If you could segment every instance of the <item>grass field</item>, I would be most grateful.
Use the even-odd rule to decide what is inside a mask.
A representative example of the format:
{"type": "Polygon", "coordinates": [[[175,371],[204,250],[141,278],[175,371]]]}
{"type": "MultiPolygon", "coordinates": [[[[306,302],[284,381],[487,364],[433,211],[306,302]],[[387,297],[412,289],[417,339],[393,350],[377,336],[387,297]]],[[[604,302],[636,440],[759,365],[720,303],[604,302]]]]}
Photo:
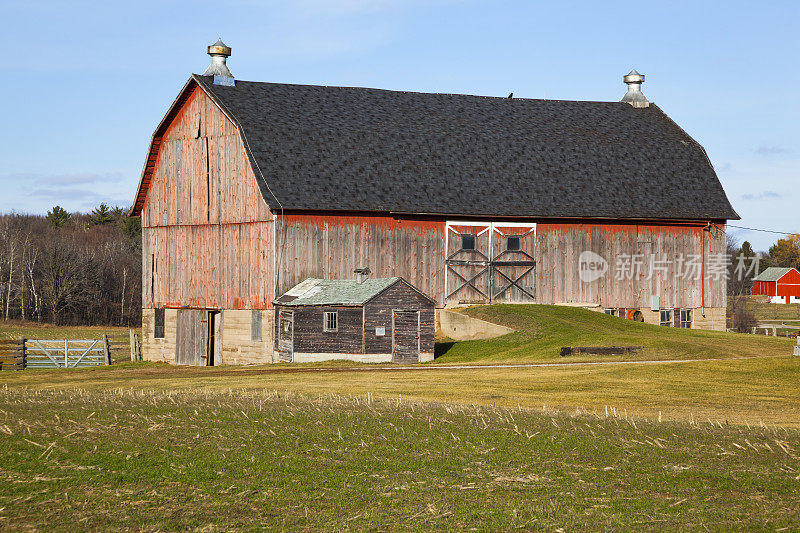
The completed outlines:
{"type": "MultiPolygon", "coordinates": [[[[592,311],[567,307],[539,305],[497,305],[468,308],[462,311],[474,317],[515,328],[517,332],[494,339],[453,343],[439,343],[436,363],[476,363],[529,362],[559,359],[560,348],[564,346],[599,346],[644,345],[644,350],[636,359],[666,359],[707,358],[791,354],[793,342],[786,339],[731,333],[663,327],[630,321],[592,311]]],[[[584,360],[612,360],[604,357],[584,360]]]]}
{"type": "Polygon", "coordinates": [[[661,529],[775,529],[800,527],[800,434],[793,430],[650,422],[620,415],[559,414],[537,411],[334,396],[306,396],[265,391],[184,390],[180,391],[41,390],[12,387],[3,390],[0,405],[0,527],[7,530],[226,530],[230,529],[359,530],[661,529]]]}
{"type": "Polygon", "coordinates": [[[542,306],[499,306],[468,309],[469,314],[515,327],[517,332],[497,339],[441,345],[437,362],[406,371],[389,366],[329,364],[336,371],[321,371],[313,365],[197,368],[135,362],[91,369],[0,372],[0,530],[221,530],[240,529],[339,530],[682,529],[798,529],[800,520],[800,358],[790,357],[792,342],[768,337],[681,330],[643,325],[584,310],[542,306]],[[634,364],[570,364],[587,358],[559,358],[561,345],[640,344],[646,348],[634,364]],[[448,364],[537,362],[545,366],[514,368],[448,368],[448,364]]]}

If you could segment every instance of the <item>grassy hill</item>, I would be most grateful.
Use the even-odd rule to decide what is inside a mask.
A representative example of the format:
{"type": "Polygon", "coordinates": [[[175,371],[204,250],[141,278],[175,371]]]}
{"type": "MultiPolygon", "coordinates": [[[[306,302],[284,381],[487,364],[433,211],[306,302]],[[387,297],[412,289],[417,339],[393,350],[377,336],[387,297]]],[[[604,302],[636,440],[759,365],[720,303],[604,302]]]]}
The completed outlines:
{"type": "MultiPolygon", "coordinates": [[[[458,342],[440,342],[437,348],[436,363],[496,363],[529,362],[548,360],[571,361],[577,358],[561,358],[559,354],[561,346],[607,346],[640,345],[645,349],[636,358],[657,359],[713,358],[775,355],[787,355],[792,353],[793,340],[732,333],[672,328],[639,323],[580,308],[542,305],[493,305],[468,308],[460,311],[473,317],[514,328],[516,332],[494,339],[458,342]]],[[[598,358],[579,357],[580,361],[597,360],[598,358]]],[[[602,357],[605,362],[614,358],[602,357]]]]}

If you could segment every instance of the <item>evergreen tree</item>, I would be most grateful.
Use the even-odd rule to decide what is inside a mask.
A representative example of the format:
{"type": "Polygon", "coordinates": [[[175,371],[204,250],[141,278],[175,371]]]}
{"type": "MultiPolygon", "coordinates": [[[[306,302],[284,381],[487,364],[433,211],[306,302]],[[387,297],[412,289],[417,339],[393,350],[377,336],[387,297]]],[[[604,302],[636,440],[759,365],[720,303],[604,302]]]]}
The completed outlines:
{"type": "Polygon", "coordinates": [[[107,204],[101,203],[98,207],[94,209],[88,218],[91,225],[101,225],[116,221],[116,219],[112,211],[107,204]]]}
{"type": "Polygon", "coordinates": [[[49,225],[54,228],[59,228],[63,226],[68,223],[71,219],[71,215],[61,207],[57,205],[47,213],[46,219],[49,225]]]}

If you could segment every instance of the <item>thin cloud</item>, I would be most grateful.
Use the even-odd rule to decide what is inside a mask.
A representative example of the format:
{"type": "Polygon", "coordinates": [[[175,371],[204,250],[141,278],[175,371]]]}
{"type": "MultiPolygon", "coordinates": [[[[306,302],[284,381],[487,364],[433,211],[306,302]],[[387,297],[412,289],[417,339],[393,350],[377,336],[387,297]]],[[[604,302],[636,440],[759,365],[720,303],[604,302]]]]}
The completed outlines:
{"type": "Polygon", "coordinates": [[[17,182],[28,182],[40,187],[57,186],[65,187],[98,183],[117,183],[123,176],[119,173],[93,173],[85,172],[82,173],[46,174],[24,173],[9,174],[0,176],[0,181],[17,182]]]}
{"type": "Polygon", "coordinates": [[[758,194],[754,194],[750,193],[742,195],[741,198],[745,200],[751,200],[774,199],[780,198],[783,196],[777,192],[771,191],[764,191],[758,194]]]}
{"type": "Polygon", "coordinates": [[[787,153],[790,151],[789,149],[777,146],[769,146],[763,145],[756,148],[755,152],[760,155],[775,155],[787,153]]]}

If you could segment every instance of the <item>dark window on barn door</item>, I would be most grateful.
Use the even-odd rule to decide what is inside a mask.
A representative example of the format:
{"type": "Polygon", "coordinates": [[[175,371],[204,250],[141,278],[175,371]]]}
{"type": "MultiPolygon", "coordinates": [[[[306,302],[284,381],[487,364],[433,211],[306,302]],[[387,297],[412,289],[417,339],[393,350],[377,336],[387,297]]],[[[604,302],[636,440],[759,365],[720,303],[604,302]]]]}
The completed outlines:
{"type": "Polygon", "coordinates": [[[251,341],[262,342],[262,314],[260,310],[253,310],[251,313],[251,341]]]}
{"type": "Polygon", "coordinates": [[[475,248],[476,238],[474,234],[461,234],[461,249],[466,250],[474,250],[475,248]]]}
{"type": "Polygon", "coordinates": [[[323,332],[338,332],[338,313],[335,311],[327,311],[323,313],[323,332]]]}
{"type": "Polygon", "coordinates": [[[520,250],[520,237],[516,236],[507,237],[506,244],[506,250],[511,251],[516,251],[520,250]]]}
{"type": "Polygon", "coordinates": [[[161,339],[165,338],[165,309],[161,308],[156,308],[154,316],[154,338],[161,339]]]}

